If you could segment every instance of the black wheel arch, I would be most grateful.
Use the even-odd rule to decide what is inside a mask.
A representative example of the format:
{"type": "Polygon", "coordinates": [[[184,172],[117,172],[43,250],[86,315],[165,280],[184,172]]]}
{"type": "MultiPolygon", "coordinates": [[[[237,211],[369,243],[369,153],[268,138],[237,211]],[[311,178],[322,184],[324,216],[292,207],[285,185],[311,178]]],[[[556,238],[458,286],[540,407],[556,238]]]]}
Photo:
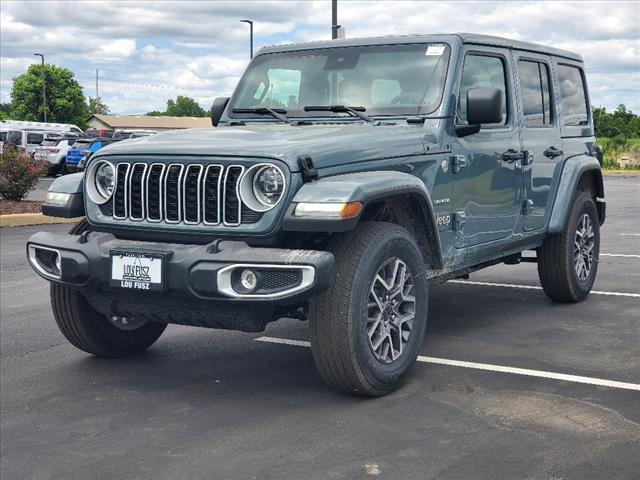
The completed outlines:
{"type": "Polygon", "coordinates": [[[340,175],[321,179],[304,185],[296,194],[284,217],[283,224],[283,231],[330,233],[353,231],[361,221],[384,221],[401,225],[414,235],[423,252],[428,267],[435,270],[442,268],[442,255],[438,229],[433,207],[429,194],[422,180],[411,174],[400,172],[378,171],[340,175]],[[296,217],[293,212],[299,202],[362,202],[363,207],[359,215],[349,219],[296,217]]]}

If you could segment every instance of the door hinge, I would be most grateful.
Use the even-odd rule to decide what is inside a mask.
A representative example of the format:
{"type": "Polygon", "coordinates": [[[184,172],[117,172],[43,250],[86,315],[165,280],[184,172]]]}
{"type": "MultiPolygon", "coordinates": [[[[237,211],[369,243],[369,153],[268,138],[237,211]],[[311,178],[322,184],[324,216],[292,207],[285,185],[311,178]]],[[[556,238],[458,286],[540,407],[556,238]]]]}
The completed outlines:
{"type": "Polygon", "coordinates": [[[465,156],[463,155],[455,155],[451,157],[451,161],[452,169],[453,173],[459,173],[461,169],[467,167],[468,164],[465,156]]]}
{"type": "Polygon", "coordinates": [[[454,212],[452,218],[452,229],[455,230],[461,230],[466,222],[466,215],[464,211],[457,211],[459,212],[454,212]]]}
{"type": "Polygon", "coordinates": [[[522,166],[527,166],[532,164],[534,160],[533,154],[529,151],[525,150],[524,152],[523,150],[522,166]]]}
{"type": "Polygon", "coordinates": [[[525,199],[523,203],[523,207],[522,212],[523,215],[530,215],[533,210],[534,206],[534,204],[533,200],[529,199],[525,199]]]}

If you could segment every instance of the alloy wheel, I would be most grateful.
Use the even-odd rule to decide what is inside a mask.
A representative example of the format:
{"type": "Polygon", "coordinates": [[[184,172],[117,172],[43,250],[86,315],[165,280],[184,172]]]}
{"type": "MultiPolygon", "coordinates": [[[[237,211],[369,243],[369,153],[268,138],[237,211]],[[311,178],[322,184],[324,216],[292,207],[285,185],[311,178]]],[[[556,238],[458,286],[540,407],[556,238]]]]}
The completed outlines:
{"type": "Polygon", "coordinates": [[[585,213],[579,218],[574,241],[574,269],[579,280],[584,281],[588,278],[593,268],[595,241],[595,233],[592,220],[589,214],[585,213]]]}
{"type": "Polygon", "coordinates": [[[385,261],[376,273],[369,291],[367,307],[367,322],[366,326],[369,346],[376,359],[382,363],[389,364],[397,360],[403,353],[412,332],[416,302],[414,294],[414,284],[413,277],[406,264],[396,256],[385,261]]]}

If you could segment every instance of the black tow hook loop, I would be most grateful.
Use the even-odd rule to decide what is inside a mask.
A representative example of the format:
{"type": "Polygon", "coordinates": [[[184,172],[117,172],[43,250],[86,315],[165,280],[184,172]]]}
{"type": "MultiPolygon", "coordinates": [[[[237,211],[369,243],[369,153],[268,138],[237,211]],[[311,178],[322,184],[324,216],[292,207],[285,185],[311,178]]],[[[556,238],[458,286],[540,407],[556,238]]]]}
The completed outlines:
{"type": "Polygon", "coordinates": [[[216,254],[220,252],[219,246],[222,239],[215,239],[206,246],[206,252],[210,254],[216,254]]]}
{"type": "Polygon", "coordinates": [[[304,183],[312,181],[318,177],[318,172],[313,163],[311,156],[307,154],[303,154],[298,157],[298,162],[301,169],[303,179],[304,183]]]}

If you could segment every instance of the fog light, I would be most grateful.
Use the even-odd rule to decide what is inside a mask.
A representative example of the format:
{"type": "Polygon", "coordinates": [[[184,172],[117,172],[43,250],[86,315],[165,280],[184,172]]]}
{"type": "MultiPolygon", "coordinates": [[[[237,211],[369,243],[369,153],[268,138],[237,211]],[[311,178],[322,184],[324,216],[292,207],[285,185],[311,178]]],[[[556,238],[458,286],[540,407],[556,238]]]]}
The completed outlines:
{"type": "Polygon", "coordinates": [[[240,282],[243,288],[249,291],[251,291],[255,289],[257,285],[257,275],[251,269],[246,269],[241,272],[240,278],[240,282]]]}

